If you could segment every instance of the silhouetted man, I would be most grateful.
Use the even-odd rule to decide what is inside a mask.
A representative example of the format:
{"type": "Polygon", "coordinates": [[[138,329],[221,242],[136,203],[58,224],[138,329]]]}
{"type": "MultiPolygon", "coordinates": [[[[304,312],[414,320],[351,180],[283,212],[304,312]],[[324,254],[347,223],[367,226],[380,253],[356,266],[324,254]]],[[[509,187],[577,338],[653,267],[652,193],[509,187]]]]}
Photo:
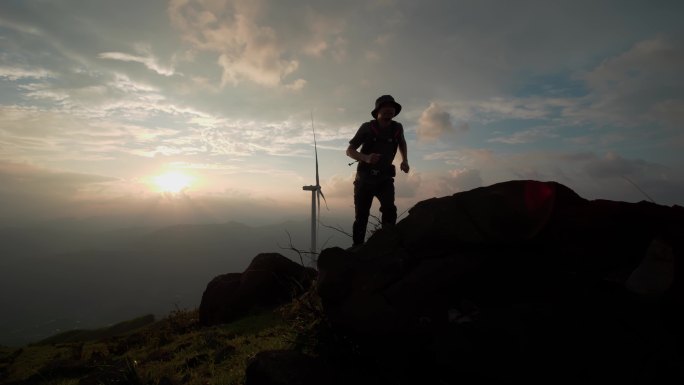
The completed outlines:
{"type": "Polygon", "coordinates": [[[355,220],[353,226],[353,240],[354,246],[364,243],[368,220],[373,198],[377,197],[380,202],[381,219],[383,227],[392,226],[396,223],[397,211],[394,201],[395,197],[394,178],[396,174],[395,166],[392,164],[398,148],[402,157],[400,169],[406,173],[410,172],[407,155],[407,147],[403,131],[403,126],[392,119],[398,115],[403,107],[389,95],[383,95],[376,100],[375,107],[371,113],[374,119],[361,125],[355,136],[350,141],[346,153],[350,157],[358,161],[354,187],[355,220]]]}

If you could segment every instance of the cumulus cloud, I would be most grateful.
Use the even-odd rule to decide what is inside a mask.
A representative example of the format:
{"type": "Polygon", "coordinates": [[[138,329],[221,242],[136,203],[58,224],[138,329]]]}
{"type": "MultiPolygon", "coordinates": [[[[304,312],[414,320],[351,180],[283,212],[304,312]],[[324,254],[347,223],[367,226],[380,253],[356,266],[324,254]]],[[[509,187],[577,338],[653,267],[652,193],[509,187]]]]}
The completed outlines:
{"type": "Polygon", "coordinates": [[[258,24],[256,18],[260,11],[258,2],[237,1],[229,2],[205,2],[182,0],[175,0],[170,2],[168,10],[172,23],[182,31],[184,38],[200,49],[218,53],[218,63],[223,69],[222,84],[237,84],[242,80],[247,79],[262,85],[273,86],[280,84],[281,79],[297,69],[299,62],[285,57],[285,52],[279,41],[278,34],[271,27],[258,24]]]}
{"type": "MultiPolygon", "coordinates": [[[[222,69],[222,85],[236,85],[246,80],[264,86],[272,87],[282,85],[285,78],[297,71],[300,65],[299,54],[319,56],[330,49],[338,60],[342,60],[346,54],[346,41],[339,35],[344,28],[344,24],[333,18],[322,15],[307,6],[295,9],[282,9],[276,4],[243,0],[218,1],[174,0],[169,3],[168,12],[173,25],[181,31],[184,39],[199,49],[219,54],[217,61],[222,69]],[[275,21],[283,18],[278,12],[287,13],[287,24],[280,24],[275,21]],[[291,28],[294,24],[299,28],[291,28]]],[[[302,87],[303,83],[296,81],[289,86],[302,87]]]]}
{"type": "Polygon", "coordinates": [[[468,131],[469,127],[468,123],[464,122],[456,126],[453,124],[451,115],[440,105],[432,101],[426,110],[423,111],[418,121],[419,125],[417,131],[418,139],[424,141],[434,141],[446,135],[452,134],[456,132],[463,132],[468,131]]]}

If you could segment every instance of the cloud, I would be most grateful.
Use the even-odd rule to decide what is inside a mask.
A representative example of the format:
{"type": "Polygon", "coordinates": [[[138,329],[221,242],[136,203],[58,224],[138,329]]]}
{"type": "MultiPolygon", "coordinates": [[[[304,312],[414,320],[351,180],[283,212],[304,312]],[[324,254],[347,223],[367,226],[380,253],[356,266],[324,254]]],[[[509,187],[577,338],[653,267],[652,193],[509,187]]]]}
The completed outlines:
{"type": "Polygon", "coordinates": [[[607,152],[604,157],[594,157],[588,160],[584,167],[587,174],[595,178],[609,178],[614,177],[637,176],[642,177],[646,176],[650,177],[662,175],[665,170],[664,166],[638,159],[626,159],[614,152],[607,152]]]}
{"type": "Polygon", "coordinates": [[[183,223],[221,223],[229,220],[247,223],[272,223],[275,213],[287,217],[300,217],[290,203],[277,202],[260,196],[251,196],[243,190],[227,190],[215,195],[208,194],[204,195],[195,194],[165,195],[150,192],[148,187],[142,185],[135,189],[112,190],[112,186],[132,185],[136,182],[94,174],[67,172],[39,167],[23,163],[0,161],[0,227],[30,225],[60,218],[70,218],[100,225],[109,228],[168,225],[183,223]],[[138,192],[143,187],[146,192],[138,192]]]}
{"type": "Polygon", "coordinates": [[[523,144],[535,142],[541,139],[548,138],[555,138],[559,136],[553,132],[553,128],[546,126],[541,126],[535,127],[529,129],[516,132],[506,136],[498,136],[487,140],[486,142],[512,144],[523,144]]]}
{"type": "Polygon", "coordinates": [[[451,115],[441,106],[435,102],[431,102],[427,109],[423,111],[418,121],[419,125],[417,129],[417,134],[420,141],[434,141],[444,136],[450,135],[457,132],[464,132],[469,130],[469,124],[464,122],[457,126],[454,126],[451,115]]]}
{"type": "MultiPolygon", "coordinates": [[[[278,156],[303,156],[304,150],[296,147],[311,142],[308,114],[272,121],[267,118],[259,120],[228,119],[220,114],[205,112],[182,102],[171,101],[163,88],[118,72],[97,74],[83,73],[78,83],[38,79],[31,83],[18,85],[22,97],[32,108],[20,105],[0,106],[0,156],[13,159],[54,160],[103,160],[128,155],[150,158],[201,154],[242,157],[260,153],[278,156]]],[[[290,84],[292,91],[302,90],[307,81],[299,79],[290,84]]],[[[323,141],[336,140],[341,134],[326,134],[320,129],[323,141]]],[[[326,124],[317,122],[318,129],[325,128],[326,124]]]]}
{"type": "Polygon", "coordinates": [[[597,133],[593,135],[586,135],[575,137],[571,137],[564,140],[568,142],[580,145],[588,145],[594,143],[599,143],[603,145],[613,145],[622,142],[628,141],[631,139],[623,132],[612,132],[608,130],[603,130],[603,133],[597,133]]]}
{"type": "MultiPolygon", "coordinates": [[[[538,120],[554,123],[554,127],[558,125],[559,110],[576,106],[578,102],[570,98],[560,98],[556,97],[548,98],[535,96],[533,97],[499,96],[493,98],[461,100],[437,103],[433,102],[422,112],[418,121],[419,125],[418,131],[419,137],[425,140],[434,140],[441,137],[456,133],[469,131],[471,123],[479,123],[484,125],[509,120],[538,120]],[[462,121],[455,125],[454,121],[462,121]]],[[[497,137],[494,141],[518,143],[522,140],[526,140],[533,136],[538,136],[551,129],[551,124],[534,127],[527,133],[518,138],[506,137],[497,137]]]]}
{"type": "MultiPolygon", "coordinates": [[[[86,119],[99,119],[107,117],[113,119],[125,117],[140,120],[153,116],[158,113],[167,112],[171,113],[180,109],[167,101],[158,88],[120,73],[100,74],[91,76],[84,74],[76,81],[62,77],[57,81],[38,81],[27,84],[20,84],[17,88],[22,92],[18,95],[38,109],[68,116],[86,119]]],[[[58,124],[49,124],[54,128],[58,124]]]]}
{"type": "MultiPolygon", "coordinates": [[[[113,73],[113,79],[106,84],[115,89],[123,92],[129,95],[134,94],[146,94],[148,100],[151,100],[149,93],[158,93],[159,89],[158,88],[142,82],[133,80],[127,75],[120,73],[113,73]]],[[[154,97],[157,99],[163,99],[162,95],[158,94],[154,97]]]]}
{"type": "Polygon", "coordinates": [[[668,127],[679,128],[684,124],[684,79],[681,75],[681,70],[684,66],[684,40],[661,37],[655,39],[638,41],[628,51],[608,59],[582,76],[588,89],[588,93],[575,108],[567,109],[565,115],[575,119],[582,119],[597,124],[614,124],[620,126],[631,126],[655,123],[668,127]]]}
{"type": "Polygon", "coordinates": [[[553,116],[554,109],[574,105],[573,101],[566,98],[557,98],[539,97],[536,96],[532,97],[496,97],[483,100],[477,100],[461,103],[462,108],[469,109],[468,114],[477,114],[480,120],[484,122],[495,120],[510,119],[530,120],[547,118],[553,116]]]}
{"type": "Polygon", "coordinates": [[[437,194],[435,195],[451,195],[458,192],[466,191],[483,186],[483,180],[480,171],[476,169],[455,169],[449,171],[449,176],[443,176],[439,178],[437,194]]]}
{"type": "MultiPolygon", "coordinates": [[[[400,174],[397,193],[421,197],[436,190],[442,178],[455,179],[450,170],[477,170],[484,183],[519,177],[562,178],[588,184],[624,182],[620,178],[591,176],[633,170],[629,177],[642,185],[653,168],[639,166],[638,159],[650,164],[671,162],[664,175],[674,184],[678,179],[672,175],[684,138],[680,130],[683,117],[681,66],[682,43],[674,39],[682,27],[675,14],[654,6],[620,7],[617,2],[548,4],[529,1],[492,7],[492,2],[430,2],[417,6],[408,0],[291,2],[270,0],[176,0],[142,6],[131,1],[101,6],[100,11],[61,3],[7,2],[0,4],[3,33],[0,69],[4,105],[0,108],[0,158],[58,165],[76,170],[117,170],[117,175],[132,175],[141,167],[157,167],[164,162],[184,161],[195,164],[250,165],[259,170],[303,172],[311,160],[309,109],[315,110],[317,132],[323,148],[343,148],[378,94],[389,92],[404,101],[403,119],[409,141],[422,140],[411,148],[413,176],[400,174]],[[559,149],[592,150],[595,158],[571,163],[551,154],[559,149]],[[461,141],[443,140],[464,131],[472,131],[461,141]],[[603,159],[608,149],[623,161],[603,159]]],[[[318,151],[334,175],[349,173],[343,152],[318,151]]]]}
{"type": "MultiPolygon", "coordinates": [[[[0,106],[0,139],[6,143],[21,146],[20,142],[25,141],[34,140],[40,143],[43,148],[47,145],[50,139],[64,134],[64,127],[68,126],[72,128],[80,126],[80,124],[57,112],[42,110],[36,107],[29,107],[14,105],[9,106],[0,106]]],[[[40,146],[31,149],[39,150],[40,146]]],[[[4,148],[5,152],[11,148],[4,148]]]]}
{"type": "Polygon", "coordinates": [[[18,194],[26,193],[40,195],[61,195],[67,197],[79,192],[95,184],[116,181],[116,178],[93,174],[58,171],[43,168],[24,163],[20,163],[4,161],[0,161],[0,192],[18,194]]]}
{"type": "MultiPolygon", "coordinates": [[[[198,146],[201,139],[198,135],[191,135],[178,129],[167,127],[157,127],[134,124],[117,119],[107,119],[103,120],[80,115],[85,111],[75,114],[68,108],[62,109],[45,109],[16,106],[0,106],[0,157],[10,159],[30,159],[40,162],[51,162],[67,160],[89,161],[111,159],[129,154],[137,155],[150,149],[166,146],[180,149],[184,153],[188,153],[189,142],[178,142],[179,138],[183,140],[193,139],[192,143],[198,146]]],[[[105,116],[105,112],[100,113],[105,116]]]]}
{"type": "Polygon", "coordinates": [[[499,152],[488,149],[463,148],[463,149],[439,152],[428,155],[425,160],[443,162],[449,166],[454,166],[447,177],[439,173],[433,173],[423,176],[420,196],[443,195],[459,188],[471,188],[505,181],[513,179],[530,179],[561,182],[589,200],[599,198],[626,201],[638,201],[646,198],[632,183],[637,185],[661,204],[682,204],[682,193],[684,189],[684,170],[636,157],[626,157],[617,151],[597,153],[593,151],[570,151],[566,152],[544,151],[527,151],[520,153],[499,152]]]}
{"type": "Polygon", "coordinates": [[[329,178],[322,186],[324,193],[327,198],[343,198],[352,199],[353,195],[353,184],[355,176],[355,173],[351,173],[353,174],[342,176],[344,175],[335,175],[329,178]]]}
{"type": "MultiPolygon", "coordinates": [[[[346,199],[353,205],[353,197],[355,173],[348,175],[335,175],[328,179],[322,186],[327,198],[342,198],[346,199]]],[[[399,199],[414,198],[418,196],[422,180],[422,173],[413,172],[406,174],[400,172],[395,178],[395,197],[399,199]]]]}
{"type": "Polygon", "coordinates": [[[408,174],[404,174],[403,172],[399,172],[399,173],[395,179],[395,195],[397,199],[406,198],[414,198],[418,196],[422,182],[422,174],[418,172],[411,172],[408,174]]]}
{"type": "Polygon", "coordinates": [[[149,54],[146,56],[139,56],[118,52],[103,52],[98,55],[99,58],[104,59],[116,60],[120,61],[129,62],[135,62],[140,63],[144,65],[149,69],[161,75],[166,76],[171,76],[175,74],[173,68],[165,67],[159,64],[158,59],[149,54]]]}
{"type": "Polygon", "coordinates": [[[21,79],[43,79],[53,77],[54,75],[52,72],[46,69],[38,68],[24,68],[14,67],[0,66],[0,78],[4,78],[9,80],[14,81],[21,79]]]}
{"type": "MultiPolygon", "coordinates": [[[[147,157],[202,154],[213,155],[247,156],[259,152],[275,155],[302,155],[295,145],[311,142],[307,119],[302,122],[296,117],[282,121],[227,119],[219,114],[205,112],[180,101],[171,101],[163,88],[118,72],[93,74],[87,71],[81,74],[78,82],[70,82],[65,79],[36,79],[30,83],[17,85],[23,100],[22,104],[0,106],[0,156],[15,159],[32,159],[38,161],[73,159],[90,160],[112,159],[117,156],[130,155],[147,157]]],[[[35,72],[8,70],[4,72],[14,77],[31,75],[35,72]]],[[[290,84],[294,92],[307,84],[302,78],[290,84]]]]}
{"type": "MultiPolygon", "coordinates": [[[[246,80],[263,86],[272,87],[282,85],[285,78],[297,71],[300,65],[299,55],[321,56],[325,51],[331,51],[338,60],[343,60],[346,54],[346,42],[340,35],[345,26],[335,18],[323,15],[310,6],[294,7],[290,5],[284,7],[276,3],[241,0],[207,2],[190,0],[174,0],[169,3],[168,13],[173,25],[180,30],[184,39],[200,50],[217,53],[217,62],[222,68],[221,85],[237,85],[246,80]],[[287,22],[277,22],[282,19],[287,22]]],[[[296,87],[304,85],[296,80],[292,85],[296,87]]]]}
{"type": "Polygon", "coordinates": [[[638,201],[646,199],[653,199],[659,204],[677,204],[682,205],[682,197],[684,193],[684,172],[679,168],[675,168],[637,158],[626,158],[616,152],[610,151],[601,156],[591,152],[586,153],[564,154],[554,161],[570,173],[571,173],[579,193],[585,194],[589,198],[600,198],[629,201],[638,201]]]}
{"type": "Polygon", "coordinates": [[[285,85],[286,88],[294,91],[298,91],[302,89],[303,89],[307,82],[306,80],[302,79],[298,79],[293,82],[289,84],[285,85]]]}
{"type": "Polygon", "coordinates": [[[430,161],[441,160],[446,164],[451,165],[457,165],[461,167],[481,167],[484,165],[494,164],[500,161],[499,157],[493,150],[485,148],[463,148],[461,149],[436,152],[425,155],[424,160],[430,161]]]}
{"type": "Polygon", "coordinates": [[[503,135],[498,132],[487,142],[492,143],[519,144],[532,143],[540,140],[566,137],[573,130],[573,138],[566,139],[566,143],[606,145],[633,140],[651,140],[656,136],[673,137],[675,130],[684,126],[684,80],[679,73],[684,64],[684,40],[664,37],[639,41],[626,51],[607,58],[586,72],[576,72],[571,80],[578,85],[574,92],[566,95],[538,96],[500,96],[482,99],[472,98],[468,100],[443,101],[438,105],[433,103],[420,115],[418,132],[419,139],[432,141],[454,131],[453,121],[458,118],[471,124],[489,125],[512,121],[534,121],[537,125],[530,128],[517,129],[513,132],[503,135]],[[576,127],[592,128],[591,135],[576,136],[576,127]]]}

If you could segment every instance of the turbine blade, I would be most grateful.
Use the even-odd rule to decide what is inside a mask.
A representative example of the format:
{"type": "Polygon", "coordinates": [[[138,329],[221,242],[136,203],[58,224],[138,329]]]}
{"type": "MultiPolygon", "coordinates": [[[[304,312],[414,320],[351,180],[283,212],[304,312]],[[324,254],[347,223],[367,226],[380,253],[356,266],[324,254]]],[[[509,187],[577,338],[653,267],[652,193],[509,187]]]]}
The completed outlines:
{"type": "MultiPolygon", "coordinates": [[[[318,193],[323,199],[326,206],[326,208],[329,212],[329,208],[327,204],[327,201],[323,193],[322,194],[322,190],[319,186],[318,193]]],[[[320,206],[319,209],[320,211],[320,206]]]]}
{"type": "Polygon", "coordinates": [[[320,186],[319,179],[319,173],[318,162],[317,151],[315,148],[315,152],[316,162],[315,160],[316,168],[316,186],[320,186]]]}
{"type": "Polygon", "coordinates": [[[317,211],[318,221],[320,221],[320,191],[319,189],[319,194],[317,194],[317,211]]]}
{"type": "Polygon", "coordinates": [[[313,118],[313,113],[311,110],[311,124],[314,141],[315,155],[315,164],[316,182],[316,186],[320,186],[319,181],[319,169],[318,165],[317,146],[316,136],[315,132],[313,118]]]}
{"type": "MultiPolygon", "coordinates": [[[[318,206],[317,211],[316,231],[316,239],[318,236],[318,232],[320,225],[320,196],[318,193],[317,196],[316,194],[318,206]]],[[[316,242],[315,248],[317,248],[317,244],[316,242]]],[[[317,243],[317,238],[316,241],[317,243]]],[[[318,250],[313,250],[316,251],[318,250]]]]}

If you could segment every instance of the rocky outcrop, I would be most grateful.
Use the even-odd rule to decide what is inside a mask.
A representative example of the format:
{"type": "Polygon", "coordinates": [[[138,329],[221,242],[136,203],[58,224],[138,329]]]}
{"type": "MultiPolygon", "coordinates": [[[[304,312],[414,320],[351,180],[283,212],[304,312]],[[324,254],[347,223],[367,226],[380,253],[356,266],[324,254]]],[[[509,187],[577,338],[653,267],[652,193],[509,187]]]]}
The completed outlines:
{"type": "Polygon", "coordinates": [[[269,307],[288,302],[295,296],[307,290],[316,275],[316,271],[311,268],[306,268],[277,253],[267,253],[257,255],[244,272],[223,274],[214,278],[208,285],[203,294],[199,310],[200,324],[207,326],[230,322],[256,307],[269,307]]]}
{"type": "Polygon", "coordinates": [[[634,203],[584,199],[565,186],[553,182],[511,181],[418,203],[395,228],[378,231],[356,253],[336,248],[324,250],[318,260],[319,275],[318,290],[327,317],[334,329],[353,335],[373,347],[372,357],[384,357],[402,367],[412,367],[411,360],[429,357],[434,382],[501,383],[539,381],[570,383],[632,380],[638,375],[657,376],[678,373],[673,358],[680,343],[684,294],[681,268],[684,233],[684,211],[680,206],[668,207],[646,202],[634,203]]]}
{"type": "Polygon", "coordinates": [[[256,356],[251,359],[246,369],[245,378],[245,385],[328,385],[332,384],[332,379],[329,372],[324,365],[319,360],[296,351],[288,350],[273,350],[259,352],[256,356]]]}

